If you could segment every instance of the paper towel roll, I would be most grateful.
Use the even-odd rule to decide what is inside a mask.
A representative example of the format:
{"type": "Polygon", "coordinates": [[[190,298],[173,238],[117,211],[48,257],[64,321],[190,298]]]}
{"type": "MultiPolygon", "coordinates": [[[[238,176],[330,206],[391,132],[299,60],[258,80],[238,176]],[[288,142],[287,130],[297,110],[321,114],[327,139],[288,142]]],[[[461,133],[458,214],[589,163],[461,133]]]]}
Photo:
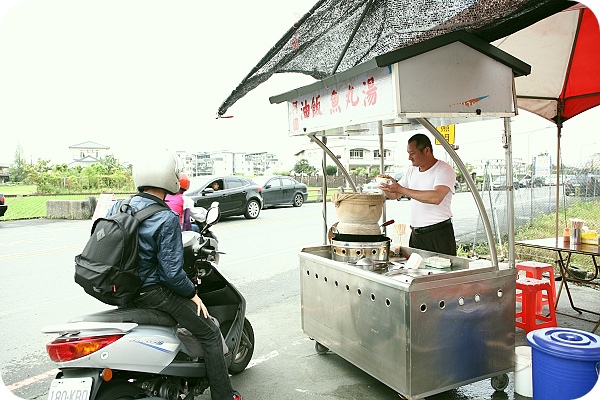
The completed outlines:
{"type": "Polygon", "coordinates": [[[420,255],[416,253],[412,253],[404,266],[408,269],[418,269],[423,259],[420,255]]]}

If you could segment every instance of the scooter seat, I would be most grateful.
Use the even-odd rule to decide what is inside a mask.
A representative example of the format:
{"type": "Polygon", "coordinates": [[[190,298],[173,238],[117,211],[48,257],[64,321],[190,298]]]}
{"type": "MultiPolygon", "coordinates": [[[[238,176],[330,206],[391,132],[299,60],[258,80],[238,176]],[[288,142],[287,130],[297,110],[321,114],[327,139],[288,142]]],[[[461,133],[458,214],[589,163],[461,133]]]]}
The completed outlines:
{"type": "Polygon", "coordinates": [[[112,309],[74,318],[70,322],[115,322],[119,323],[126,322],[131,322],[143,325],[156,325],[172,327],[176,326],[177,324],[176,320],[166,313],[158,310],[138,308],[123,308],[121,309],[112,309]]]}

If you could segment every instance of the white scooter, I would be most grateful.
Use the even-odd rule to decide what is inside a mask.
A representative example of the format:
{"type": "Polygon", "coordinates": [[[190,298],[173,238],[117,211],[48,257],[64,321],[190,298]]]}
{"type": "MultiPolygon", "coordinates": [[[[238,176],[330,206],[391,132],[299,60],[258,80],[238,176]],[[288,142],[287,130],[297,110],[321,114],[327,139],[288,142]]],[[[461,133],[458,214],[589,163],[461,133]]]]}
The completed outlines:
{"type": "MultiPolygon", "coordinates": [[[[190,400],[204,392],[209,386],[201,346],[187,330],[180,328],[170,315],[156,310],[128,308],[117,308],[76,318],[65,324],[49,326],[42,329],[43,333],[60,335],[46,346],[50,358],[58,364],[59,372],[49,387],[48,400],[95,400],[138,399],[173,400],[190,400]]],[[[216,237],[208,230],[217,222],[220,214],[217,206],[213,205],[208,211],[196,210],[192,215],[201,232],[183,231],[184,255],[184,267],[191,280],[195,283],[197,292],[213,318],[219,324],[223,338],[223,349],[229,374],[238,374],[246,368],[252,356],[254,348],[254,334],[251,324],[245,317],[246,302],[240,292],[220,274],[216,266],[215,258],[218,254],[216,237]]]]}

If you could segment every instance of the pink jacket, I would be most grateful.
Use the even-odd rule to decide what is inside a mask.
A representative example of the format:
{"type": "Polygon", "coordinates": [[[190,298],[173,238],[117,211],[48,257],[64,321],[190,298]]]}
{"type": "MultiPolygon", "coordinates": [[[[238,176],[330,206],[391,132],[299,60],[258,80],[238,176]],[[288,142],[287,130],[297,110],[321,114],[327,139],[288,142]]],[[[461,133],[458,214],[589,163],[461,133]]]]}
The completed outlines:
{"type": "Polygon", "coordinates": [[[167,194],[165,200],[167,204],[174,212],[178,214],[180,223],[180,225],[183,225],[184,203],[183,195],[180,193],[173,195],[167,194]]]}

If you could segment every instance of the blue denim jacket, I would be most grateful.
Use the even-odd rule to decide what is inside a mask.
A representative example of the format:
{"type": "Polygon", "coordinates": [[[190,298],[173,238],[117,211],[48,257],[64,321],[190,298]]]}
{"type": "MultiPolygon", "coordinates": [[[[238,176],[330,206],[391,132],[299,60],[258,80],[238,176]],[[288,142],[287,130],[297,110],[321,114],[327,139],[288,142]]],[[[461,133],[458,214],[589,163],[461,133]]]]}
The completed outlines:
{"type": "MultiPolygon", "coordinates": [[[[169,209],[156,213],[141,223],[138,231],[139,241],[139,275],[144,282],[142,288],[154,284],[162,284],[175,293],[187,298],[192,298],[195,294],[195,288],[183,269],[183,248],[179,216],[169,209]],[[154,267],[158,262],[158,268],[154,267]]],[[[145,197],[135,196],[130,200],[130,205],[138,211],[155,202],[145,197]]],[[[107,216],[117,212],[119,201],[108,210],[107,216]]]]}

